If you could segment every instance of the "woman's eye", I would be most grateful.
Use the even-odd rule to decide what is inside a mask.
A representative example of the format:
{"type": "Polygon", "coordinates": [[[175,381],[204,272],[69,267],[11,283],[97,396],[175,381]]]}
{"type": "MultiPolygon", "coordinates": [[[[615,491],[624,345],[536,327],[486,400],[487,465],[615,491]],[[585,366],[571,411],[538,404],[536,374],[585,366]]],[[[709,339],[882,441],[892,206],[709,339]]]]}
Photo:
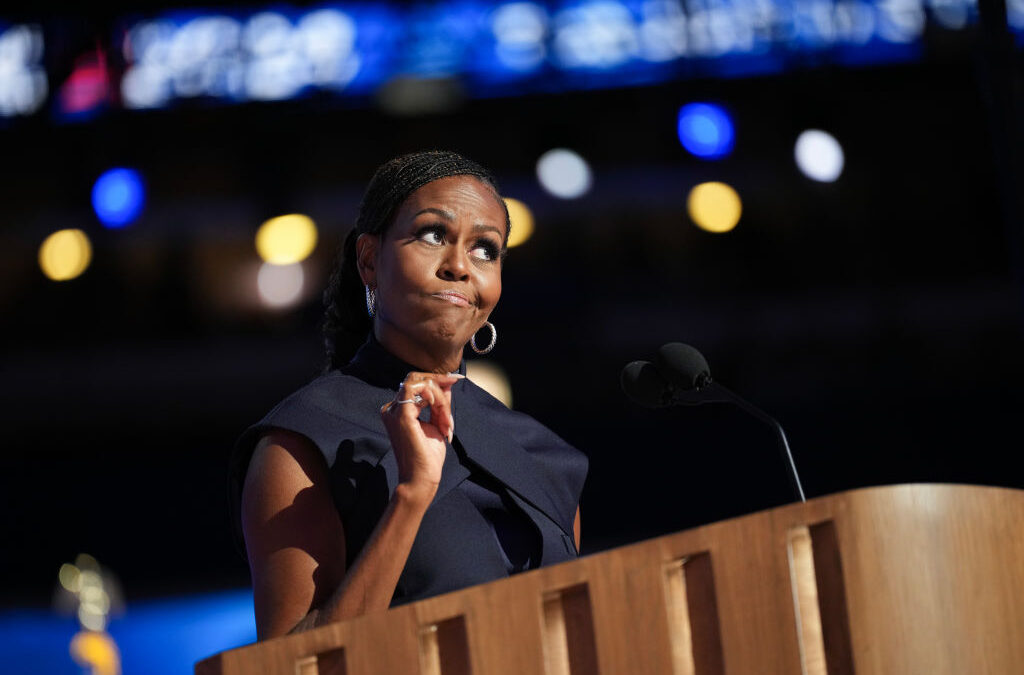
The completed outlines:
{"type": "Polygon", "coordinates": [[[420,230],[417,234],[417,238],[427,243],[439,245],[444,243],[445,235],[444,229],[439,227],[428,227],[420,230]]]}
{"type": "Polygon", "coordinates": [[[485,241],[476,243],[471,251],[472,255],[482,260],[492,261],[497,259],[500,253],[497,246],[493,243],[489,241],[485,241]]]}

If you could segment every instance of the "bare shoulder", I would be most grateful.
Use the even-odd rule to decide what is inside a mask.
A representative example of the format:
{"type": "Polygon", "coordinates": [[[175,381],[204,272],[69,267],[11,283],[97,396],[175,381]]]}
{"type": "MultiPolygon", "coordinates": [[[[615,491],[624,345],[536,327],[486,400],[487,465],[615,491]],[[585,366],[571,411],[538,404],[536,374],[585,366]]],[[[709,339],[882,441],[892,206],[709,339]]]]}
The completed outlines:
{"type": "Polygon", "coordinates": [[[300,434],[281,430],[272,430],[263,436],[256,445],[246,476],[242,494],[242,523],[254,586],[258,632],[262,639],[287,632],[323,601],[340,582],[345,572],[344,530],[330,494],[326,461],[313,443],[300,434]]]}
{"type": "Polygon", "coordinates": [[[256,445],[246,475],[243,491],[243,512],[249,508],[260,505],[267,507],[275,505],[279,500],[288,498],[289,494],[309,486],[326,475],[327,469],[324,459],[313,443],[301,434],[281,429],[273,429],[262,436],[256,445]]]}
{"type": "Polygon", "coordinates": [[[298,433],[276,429],[262,435],[255,448],[247,472],[242,493],[242,519],[247,547],[251,556],[253,546],[269,535],[289,536],[288,528],[273,527],[269,532],[266,528],[276,522],[286,522],[297,527],[291,534],[296,537],[309,529],[307,517],[316,517],[317,521],[338,520],[328,488],[328,468],[322,455],[311,441],[298,433]]]}

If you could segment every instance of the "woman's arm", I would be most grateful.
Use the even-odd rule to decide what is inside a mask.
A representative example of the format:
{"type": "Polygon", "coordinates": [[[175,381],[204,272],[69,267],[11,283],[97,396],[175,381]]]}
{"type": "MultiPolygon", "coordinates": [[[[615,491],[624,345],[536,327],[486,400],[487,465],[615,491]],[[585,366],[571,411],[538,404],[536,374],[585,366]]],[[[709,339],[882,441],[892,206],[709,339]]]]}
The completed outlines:
{"type": "Polygon", "coordinates": [[[388,608],[425,511],[435,495],[445,454],[444,437],[451,437],[450,386],[456,378],[412,373],[399,392],[399,400],[412,400],[418,393],[431,408],[431,423],[419,422],[417,405],[408,404],[386,406],[381,414],[398,461],[399,482],[384,513],[351,569],[346,571],[345,531],[330,494],[327,465],[319,451],[304,436],[280,430],[267,434],[258,443],[248,469],[242,495],[242,521],[253,582],[258,636],[261,640],[388,608]]]}

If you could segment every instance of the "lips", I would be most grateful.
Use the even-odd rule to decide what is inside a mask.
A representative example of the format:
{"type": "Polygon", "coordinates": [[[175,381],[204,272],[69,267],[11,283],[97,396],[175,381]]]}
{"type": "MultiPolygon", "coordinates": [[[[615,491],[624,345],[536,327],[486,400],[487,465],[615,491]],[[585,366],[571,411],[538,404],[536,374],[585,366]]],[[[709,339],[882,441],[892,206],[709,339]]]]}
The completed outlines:
{"type": "Polygon", "coordinates": [[[454,291],[440,291],[442,292],[433,293],[431,296],[461,307],[469,307],[471,303],[467,297],[461,293],[454,291]]]}

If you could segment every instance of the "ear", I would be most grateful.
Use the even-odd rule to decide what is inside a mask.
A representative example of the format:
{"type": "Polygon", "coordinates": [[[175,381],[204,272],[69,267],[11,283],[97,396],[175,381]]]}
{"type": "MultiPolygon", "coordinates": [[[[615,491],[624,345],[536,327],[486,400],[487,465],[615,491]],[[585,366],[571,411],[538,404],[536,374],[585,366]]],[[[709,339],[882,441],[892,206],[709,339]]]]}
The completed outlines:
{"type": "Polygon", "coordinates": [[[364,284],[372,288],[376,288],[376,265],[379,249],[380,239],[379,235],[364,233],[357,238],[356,245],[356,263],[359,274],[364,284]]]}

